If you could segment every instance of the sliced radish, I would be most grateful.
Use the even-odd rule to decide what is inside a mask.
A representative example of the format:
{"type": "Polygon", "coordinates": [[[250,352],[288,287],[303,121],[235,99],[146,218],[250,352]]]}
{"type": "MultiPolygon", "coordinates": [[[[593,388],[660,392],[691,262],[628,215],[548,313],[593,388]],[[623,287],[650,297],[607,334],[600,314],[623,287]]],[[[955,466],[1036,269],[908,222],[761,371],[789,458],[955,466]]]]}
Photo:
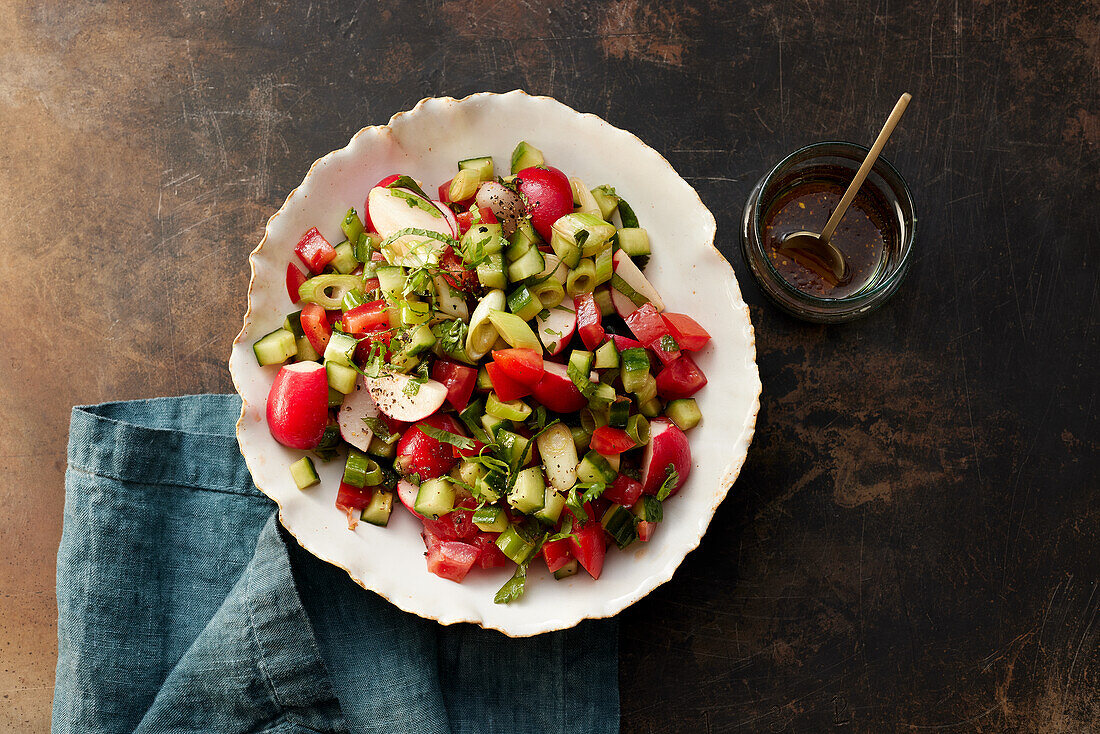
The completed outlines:
{"type": "Polygon", "coordinates": [[[442,406],[447,396],[447,388],[441,383],[430,379],[422,383],[412,383],[415,388],[410,385],[412,378],[408,375],[397,373],[385,373],[379,377],[366,379],[367,386],[380,411],[391,418],[405,422],[415,422],[432,414],[442,406]]]}
{"type": "MultiPolygon", "coordinates": [[[[404,229],[415,228],[437,233],[452,237],[455,230],[450,221],[434,203],[406,189],[399,188],[376,187],[370,191],[367,199],[370,218],[377,233],[385,239],[404,229]]],[[[437,255],[445,247],[444,243],[429,237],[417,235],[405,235],[389,243],[383,251],[391,265],[421,266],[434,261],[432,254],[437,255]]]]}
{"type": "Polygon", "coordinates": [[[461,236],[460,229],[456,218],[452,210],[444,203],[437,201],[431,202],[442,212],[447,221],[447,222],[451,229],[451,236],[458,240],[461,236]]]}
{"type": "Polygon", "coordinates": [[[668,475],[668,469],[671,464],[678,476],[678,481],[670,494],[675,494],[687,479],[692,467],[690,447],[686,436],[683,431],[670,421],[664,418],[657,418],[650,423],[650,441],[646,446],[641,467],[641,475],[644,493],[656,494],[668,475]]]}
{"type": "MultiPolygon", "coordinates": [[[[663,301],[656,290],[629,256],[624,251],[620,250],[613,255],[614,272],[631,288],[638,294],[653,304],[658,312],[663,311],[665,307],[663,301]]],[[[639,307],[630,299],[612,286],[611,292],[613,304],[618,314],[624,318],[639,307]]]]}
{"type": "Polygon", "coordinates": [[[571,304],[562,303],[562,305],[549,309],[546,319],[539,315],[536,319],[537,330],[539,338],[549,355],[553,356],[562,352],[568,345],[577,327],[577,320],[576,313],[571,304]]]}
{"type": "Polygon", "coordinates": [[[588,402],[573,383],[567,373],[567,366],[552,362],[545,362],[543,378],[533,387],[533,394],[538,401],[552,411],[560,413],[570,413],[575,412],[586,406],[588,402]]]}
{"type": "Polygon", "coordinates": [[[380,412],[376,403],[365,383],[364,378],[360,375],[353,392],[345,397],[338,414],[338,422],[342,438],[351,445],[360,450],[366,452],[373,436],[373,431],[363,419],[365,418],[378,417],[380,412]]]}
{"type": "Polygon", "coordinates": [[[425,518],[414,509],[416,499],[419,491],[419,486],[401,478],[398,483],[397,488],[398,497],[403,506],[411,513],[419,519],[424,520],[425,518]]]}

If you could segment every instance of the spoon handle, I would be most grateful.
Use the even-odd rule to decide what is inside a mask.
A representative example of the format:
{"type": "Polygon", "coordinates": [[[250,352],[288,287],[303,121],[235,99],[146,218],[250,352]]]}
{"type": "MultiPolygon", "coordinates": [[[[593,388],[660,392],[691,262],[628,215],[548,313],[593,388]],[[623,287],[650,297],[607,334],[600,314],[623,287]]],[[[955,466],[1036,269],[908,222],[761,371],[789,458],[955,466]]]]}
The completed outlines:
{"type": "Polygon", "coordinates": [[[911,98],[910,93],[903,93],[897,102],[878,136],[839,203],[820,234],[821,239],[828,242],[852,201],[865,180],[890,136],[900,120],[911,98]]]}

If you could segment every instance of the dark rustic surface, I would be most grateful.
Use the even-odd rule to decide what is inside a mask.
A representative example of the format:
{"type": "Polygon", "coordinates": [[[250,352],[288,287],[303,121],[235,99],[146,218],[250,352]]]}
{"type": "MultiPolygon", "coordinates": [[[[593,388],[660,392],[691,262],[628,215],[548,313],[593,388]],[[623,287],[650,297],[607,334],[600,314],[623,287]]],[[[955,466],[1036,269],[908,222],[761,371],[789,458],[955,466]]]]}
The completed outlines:
{"type": "Polygon", "coordinates": [[[68,413],[74,403],[232,389],[224,362],[245,306],[246,258],[271,214],[316,158],[424,96],[517,88],[550,95],[638,133],[694,184],[719,221],[719,244],[736,268],[755,323],[764,391],[755,442],[743,473],[702,542],[671,582],[621,616],[623,732],[837,731],[1100,731],[1100,512],[1097,508],[1098,265],[1100,8],[1096,2],[720,2],[428,3],[191,1],[113,3],[0,1],[0,336],[0,457],[6,481],[0,489],[0,729],[47,730],[56,644],[53,586],[68,413]],[[916,97],[887,151],[914,188],[920,218],[915,266],[893,302],[862,322],[837,328],[799,324],[766,305],[735,250],[739,209],[752,183],[783,154],[804,143],[832,137],[869,141],[902,89],[916,97]]]}

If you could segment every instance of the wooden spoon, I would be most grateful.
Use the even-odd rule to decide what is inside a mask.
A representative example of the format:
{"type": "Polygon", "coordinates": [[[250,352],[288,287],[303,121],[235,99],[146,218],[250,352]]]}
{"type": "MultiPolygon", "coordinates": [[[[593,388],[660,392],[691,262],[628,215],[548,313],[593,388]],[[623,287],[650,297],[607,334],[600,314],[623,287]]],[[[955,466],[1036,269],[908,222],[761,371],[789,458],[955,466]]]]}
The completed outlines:
{"type": "Polygon", "coordinates": [[[852,275],[844,255],[829,242],[837,227],[877,159],[881,151],[900,120],[911,98],[910,93],[903,93],[897,102],[878,136],[834,211],[820,234],[807,231],[794,232],[784,237],[779,251],[822,276],[833,286],[848,282],[852,275]]]}

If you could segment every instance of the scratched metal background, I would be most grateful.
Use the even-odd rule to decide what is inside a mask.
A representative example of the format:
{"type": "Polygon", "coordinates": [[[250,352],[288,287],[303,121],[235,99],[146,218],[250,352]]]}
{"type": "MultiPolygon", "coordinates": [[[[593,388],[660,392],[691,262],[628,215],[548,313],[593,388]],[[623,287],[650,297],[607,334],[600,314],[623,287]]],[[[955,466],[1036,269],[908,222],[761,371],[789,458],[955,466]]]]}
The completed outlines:
{"type": "Polygon", "coordinates": [[[0,2],[0,471],[0,729],[47,730],[56,644],[53,585],[69,407],[109,399],[232,390],[225,363],[244,308],[247,256],[271,214],[314,159],[425,96],[520,88],[560,99],[638,133],[694,184],[719,220],[719,245],[737,269],[756,327],[764,388],[758,433],[744,472],[702,543],[670,583],[621,616],[623,732],[846,731],[1088,732],[1100,730],[1100,576],[1097,429],[1100,6],[1095,1],[765,2],[264,2],[0,2]],[[804,143],[832,137],[868,141],[904,88],[916,98],[887,152],[914,187],[920,218],[915,266],[892,304],[861,322],[839,328],[798,324],[766,306],[735,251],[738,213],[751,184],[783,154],[804,143]]]}

